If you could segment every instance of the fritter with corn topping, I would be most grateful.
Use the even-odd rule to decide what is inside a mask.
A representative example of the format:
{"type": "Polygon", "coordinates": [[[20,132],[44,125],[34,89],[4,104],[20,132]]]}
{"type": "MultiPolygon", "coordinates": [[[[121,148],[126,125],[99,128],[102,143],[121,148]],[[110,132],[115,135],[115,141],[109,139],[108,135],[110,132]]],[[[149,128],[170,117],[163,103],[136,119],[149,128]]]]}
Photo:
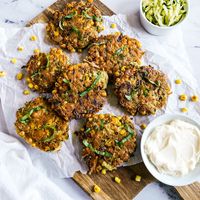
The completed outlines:
{"type": "Polygon", "coordinates": [[[72,2],[67,4],[65,9],[61,11],[55,11],[53,14],[53,18],[48,24],[46,28],[47,33],[47,37],[52,41],[57,44],[62,48],[67,49],[72,52],[76,51],[80,52],[90,44],[92,40],[98,37],[98,33],[103,30],[101,13],[95,6],[88,2],[79,1],[81,2],[72,2]]]}
{"type": "Polygon", "coordinates": [[[115,86],[115,94],[117,95],[119,102],[130,114],[135,115],[138,113],[144,115],[155,114],[156,110],[160,109],[166,105],[168,97],[171,92],[170,87],[168,83],[166,75],[162,71],[156,70],[150,66],[143,66],[139,68],[130,68],[126,70],[123,74],[116,79],[115,86]]]}
{"type": "Polygon", "coordinates": [[[59,150],[61,146],[61,142],[68,138],[68,122],[58,116],[51,109],[49,105],[43,97],[38,97],[33,100],[25,104],[25,106],[19,109],[16,114],[16,123],[15,123],[17,134],[21,136],[25,141],[33,147],[38,148],[43,151],[54,151],[59,150]]]}
{"type": "Polygon", "coordinates": [[[61,49],[55,48],[51,48],[50,52],[46,54],[47,53],[39,53],[32,56],[25,67],[27,74],[26,80],[29,87],[31,89],[35,90],[39,92],[50,92],[55,83],[57,76],[66,68],[69,63],[69,58],[65,55],[61,49]]]}
{"type": "Polygon", "coordinates": [[[87,119],[85,126],[77,133],[83,146],[82,155],[87,164],[89,168],[89,173],[96,173],[102,170],[111,170],[115,169],[121,165],[125,162],[129,160],[130,157],[134,152],[136,148],[136,131],[133,124],[128,116],[116,116],[109,114],[97,114],[87,119]]]}
{"type": "Polygon", "coordinates": [[[126,35],[122,35],[122,34],[117,33],[115,34],[108,35],[104,36],[100,36],[93,44],[91,44],[88,50],[88,57],[85,59],[96,64],[102,69],[104,69],[110,75],[118,76],[120,75],[120,71],[124,68],[126,68],[126,66],[131,64],[134,65],[135,63],[140,64],[140,60],[142,56],[145,53],[140,49],[141,45],[139,41],[135,39],[131,38],[126,35]]]}
{"type": "Polygon", "coordinates": [[[101,109],[106,99],[104,98],[107,96],[106,91],[107,84],[108,80],[108,76],[106,72],[100,70],[95,66],[91,63],[81,63],[79,64],[68,66],[68,70],[63,73],[58,79],[52,92],[52,98],[49,99],[52,104],[52,109],[53,109],[66,119],[86,117],[89,114],[95,113],[101,109]]]}

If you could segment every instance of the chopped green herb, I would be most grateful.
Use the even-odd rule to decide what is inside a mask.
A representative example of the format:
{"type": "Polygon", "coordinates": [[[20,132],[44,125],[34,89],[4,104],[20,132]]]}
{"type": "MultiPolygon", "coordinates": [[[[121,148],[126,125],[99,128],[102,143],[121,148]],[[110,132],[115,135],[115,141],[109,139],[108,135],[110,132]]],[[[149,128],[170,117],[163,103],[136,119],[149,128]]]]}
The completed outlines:
{"type": "Polygon", "coordinates": [[[147,97],[149,93],[149,89],[145,88],[143,91],[144,96],[147,97]]]}
{"type": "Polygon", "coordinates": [[[21,123],[26,124],[29,122],[30,118],[30,116],[31,116],[33,112],[41,110],[43,107],[42,106],[38,106],[34,108],[33,108],[26,113],[28,114],[26,114],[21,118],[19,120],[21,123]]]}
{"type": "Polygon", "coordinates": [[[100,79],[101,77],[101,73],[98,73],[96,78],[93,83],[92,83],[90,87],[89,87],[84,91],[82,93],[81,92],[79,96],[82,97],[84,96],[90,91],[94,88],[100,79]]]}
{"type": "Polygon", "coordinates": [[[55,138],[57,129],[56,128],[54,125],[51,125],[47,124],[42,127],[45,129],[49,129],[53,130],[53,134],[48,137],[44,139],[42,139],[42,142],[45,142],[43,143],[48,142],[49,142],[55,138]]]}
{"type": "Polygon", "coordinates": [[[85,133],[86,133],[90,132],[91,128],[87,128],[85,131],[85,133]]]}
{"type": "Polygon", "coordinates": [[[91,44],[87,47],[90,48],[93,46],[98,46],[106,44],[105,40],[104,42],[94,43],[91,44]]]}
{"type": "Polygon", "coordinates": [[[100,121],[100,129],[101,131],[104,127],[104,124],[105,122],[102,118],[100,121]]]}
{"type": "Polygon", "coordinates": [[[126,47],[127,46],[124,46],[120,48],[115,51],[114,55],[118,55],[117,56],[121,55],[124,50],[126,47]]]}
{"type": "Polygon", "coordinates": [[[129,134],[120,141],[115,140],[117,141],[115,141],[118,146],[121,146],[126,142],[133,137],[134,133],[134,132],[131,127],[127,124],[125,124],[125,128],[128,132],[129,134]]]}
{"type": "Polygon", "coordinates": [[[64,30],[63,23],[63,21],[66,19],[70,19],[74,17],[72,16],[74,16],[78,13],[76,11],[72,13],[63,17],[59,22],[59,26],[61,30],[64,30]]]}
{"type": "Polygon", "coordinates": [[[87,143],[89,142],[85,139],[84,141],[83,139],[83,144],[87,147],[93,152],[99,155],[101,155],[107,157],[111,157],[112,155],[112,154],[106,151],[101,151],[97,150],[94,148],[93,147],[90,143],[87,143]]]}
{"type": "Polygon", "coordinates": [[[94,15],[93,18],[93,20],[97,22],[101,22],[102,20],[103,19],[94,15]]]}
{"type": "Polygon", "coordinates": [[[72,26],[71,29],[71,31],[76,33],[80,39],[82,36],[80,31],[76,26],[72,26]]]}
{"type": "Polygon", "coordinates": [[[69,82],[70,84],[70,81],[64,78],[63,81],[63,82],[68,84],[69,82]]]}
{"type": "Polygon", "coordinates": [[[134,95],[136,94],[137,90],[138,89],[133,89],[130,94],[131,95],[125,95],[125,98],[129,101],[131,101],[134,95]]]}
{"type": "Polygon", "coordinates": [[[85,18],[90,19],[92,19],[92,16],[88,15],[86,11],[83,11],[82,14],[83,14],[85,18]]]}

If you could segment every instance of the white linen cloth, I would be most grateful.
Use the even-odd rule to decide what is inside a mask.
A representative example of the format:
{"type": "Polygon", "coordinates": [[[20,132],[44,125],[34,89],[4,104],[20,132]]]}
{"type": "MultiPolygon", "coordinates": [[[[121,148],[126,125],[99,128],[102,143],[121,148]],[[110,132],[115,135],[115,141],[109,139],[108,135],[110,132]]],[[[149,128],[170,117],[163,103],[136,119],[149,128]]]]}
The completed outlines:
{"type": "Polygon", "coordinates": [[[0,199],[3,200],[70,200],[71,198],[65,193],[55,184],[36,168],[33,166],[32,161],[26,148],[20,141],[15,138],[4,133],[0,132],[0,199]]]}
{"type": "MultiPolygon", "coordinates": [[[[35,48],[39,48],[42,51],[47,52],[51,46],[44,41],[44,33],[45,25],[41,24],[37,24],[29,28],[0,28],[0,70],[6,71],[6,77],[0,79],[0,131],[7,133],[17,138],[16,139],[6,134],[1,133],[0,136],[1,141],[0,154],[1,159],[0,184],[2,199],[10,194],[12,199],[17,199],[18,195],[22,193],[25,197],[35,191],[39,199],[43,199],[44,192],[49,199],[61,199],[65,197],[64,195],[45,175],[62,178],[73,176],[74,172],[79,170],[86,172],[86,167],[80,158],[79,152],[77,148],[79,146],[78,142],[73,135],[74,130],[78,130],[81,125],[80,121],[73,120],[70,125],[70,130],[69,139],[63,145],[61,149],[58,153],[44,153],[27,145],[24,141],[19,138],[15,132],[14,124],[15,120],[15,113],[18,108],[38,94],[33,93],[29,96],[25,96],[21,93],[26,88],[26,84],[22,81],[16,81],[15,76],[20,70],[21,66],[25,65],[35,48]],[[38,36],[38,40],[34,42],[29,41],[29,37],[34,34],[38,36]],[[18,46],[24,46],[24,52],[19,52],[16,50],[18,46]],[[17,65],[9,62],[13,57],[17,58],[17,65]],[[22,140],[22,144],[17,140],[22,140]],[[22,188],[26,188],[25,192],[22,188]]],[[[125,16],[120,15],[109,17],[104,17],[104,24],[106,28],[102,34],[108,34],[112,32],[120,31],[123,33],[136,38],[140,40],[146,53],[143,60],[143,64],[150,64],[156,68],[160,69],[168,75],[173,92],[169,99],[167,106],[156,114],[158,115],[165,113],[180,113],[180,107],[187,107],[189,111],[187,115],[193,116],[196,120],[200,120],[200,103],[195,104],[188,101],[182,103],[178,99],[178,95],[185,93],[189,96],[197,93],[198,86],[196,81],[193,77],[190,72],[191,67],[189,63],[182,39],[182,34],[180,29],[178,29],[168,36],[162,37],[158,37],[150,36],[142,30],[138,22],[134,22],[134,28],[130,26],[125,16]],[[176,86],[173,81],[178,78],[183,79],[183,84],[176,86]],[[114,29],[109,28],[111,23],[116,23],[117,27],[114,29]]],[[[109,100],[100,113],[127,114],[124,110],[120,108],[114,95],[109,95],[109,100]]],[[[139,124],[143,122],[147,123],[157,116],[151,116],[149,117],[134,117],[133,121],[137,124],[138,133],[138,145],[140,136],[139,124]]],[[[132,165],[141,161],[139,147],[137,151],[128,164],[132,165]]],[[[82,55],[78,54],[67,54],[71,59],[74,64],[82,59],[82,55]]],[[[29,195],[27,199],[32,199],[29,195]]]]}

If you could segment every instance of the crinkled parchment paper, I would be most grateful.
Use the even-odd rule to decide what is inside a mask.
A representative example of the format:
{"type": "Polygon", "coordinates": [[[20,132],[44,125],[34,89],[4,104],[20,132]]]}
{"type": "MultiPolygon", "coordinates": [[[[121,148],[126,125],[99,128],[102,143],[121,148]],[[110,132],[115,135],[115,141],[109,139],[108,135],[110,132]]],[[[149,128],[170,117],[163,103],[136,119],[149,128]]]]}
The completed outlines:
{"type": "MultiPolygon", "coordinates": [[[[75,171],[81,170],[82,172],[86,172],[87,168],[81,158],[80,153],[81,147],[76,136],[72,133],[76,130],[79,130],[83,123],[81,120],[72,120],[70,124],[69,139],[65,142],[64,142],[60,151],[55,153],[44,153],[27,145],[22,139],[18,137],[15,131],[14,123],[16,118],[15,114],[18,108],[22,107],[26,101],[28,101],[39,94],[33,92],[27,96],[23,95],[23,90],[28,88],[23,81],[16,80],[15,75],[19,72],[21,67],[26,64],[33,52],[33,50],[37,48],[44,52],[48,52],[51,46],[44,40],[45,28],[45,24],[36,24],[29,28],[0,28],[0,71],[3,70],[8,74],[5,77],[0,79],[0,92],[1,108],[2,110],[0,122],[6,124],[8,134],[10,134],[20,139],[28,149],[34,165],[49,176],[62,177],[71,177],[75,171]],[[30,41],[29,39],[31,35],[36,35],[39,39],[36,41],[30,41]],[[24,46],[24,51],[20,52],[16,50],[18,46],[24,46]],[[16,64],[9,63],[12,58],[18,59],[16,64]]],[[[197,93],[197,83],[188,70],[189,63],[184,48],[184,46],[180,37],[181,33],[173,34],[178,37],[165,38],[165,41],[161,44],[153,36],[151,37],[146,34],[136,27],[134,28],[129,25],[125,16],[120,15],[109,17],[104,17],[105,29],[102,34],[110,34],[108,33],[119,31],[132,37],[134,37],[141,41],[145,52],[145,55],[143,59],[143,64],[150,64],[156,68],[161,70],[168,75],[173,93],[169,98],[166,108],[158,111],[156,115],[147,117],[131,117],[136,125],[138,132],[138,146],[135,154],[126,165],[132,165],[141,162],[140,150],[139,145],[141,135],[141,131],[139,127],[140,123],[148,123],[157,116],[164,113],[179,113],[181,107],[186,107],[190,110],[187,114],[199,120],[200,107],[199,103],[192,103],[188,101],[182,102],[178,100],[178,95],[184,93],[189,96],[197,93]],[[178,78],[183,79],[183,84],[179,85],[174,85],[174,80],[178,78]],[[114,29],[109,28],[111,23],[116,23],[118,26],[114,29]]],[[[100,113],[112,113],[116,115],[121,115],[128,114],[118,105],[117,100],[112,91],[112,86],[109,86],[108,93],[109,93],[107,102],[100,113]]],[[[82,60],[85,54],[72,54],[66,53],[71,59],[71,63],[76,63],[82,60]]]]}

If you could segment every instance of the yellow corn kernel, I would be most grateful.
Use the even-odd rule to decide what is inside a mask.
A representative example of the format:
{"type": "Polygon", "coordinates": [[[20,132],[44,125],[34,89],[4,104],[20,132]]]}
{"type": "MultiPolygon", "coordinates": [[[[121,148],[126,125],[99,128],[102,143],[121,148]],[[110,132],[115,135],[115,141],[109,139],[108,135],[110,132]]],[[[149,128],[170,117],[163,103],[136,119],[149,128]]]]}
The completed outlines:
{"type": "Polygon", "coordinates": [[[182,82],[182,80],[178,79],[176,79],[175,82],[177,84],[181,84],[182,82]]]}
{"type": "Polygon", "coordinates": [[[16,49],[19,51],[23,51],[24,49],[24,47],[20,46],[16,49]]]}
{"type": "Polygon", "coordinates": [[[6,76],[6,72],[4,71],[0,71],[0,77],[2,77],[6,76]]]}
{"type": "Polygon", "coordinates": [[[54,35],[55,37],[59,36],[59,32],[58,31],[54,31],[54,35]]]}
{"type": "Polygon", "coordinates": [[[102,91],[102,94],[101,92],[102,97],[106,97],[107,95],[106,91],[102,91]]]}
{"type": "Polygon", "coordinates": [[[106,174],[106,169],[104,169],[100,172],[104,175],[106,174]]]}
{"type": "Polygon", "coordinates": [[[86,0],[90,3],[92,3],[94,1],[92,0],[86,0]]]}
{"type": "Polygon", "coordinates": [[[106,29],[105,28],[103,25],[102,30],[102,31],[106,29]]]}
{"type": "Polygon", "coordinates": [[[115,76],[119,76],[121,74],[118,72],[119,71],[115,72],[115,76]]]}
{"type": "Polygon", "coordinates": [[[123,135],[127,134],[126,133],[126,131],[127,130],[124,129],[120,130],[120,134],[123,135]]]}
{"type": "Polygon", "coordinates": [[[192,96],[191,97],[191,101],[194,102],[198,102],[199,100],[198,96],[194,95],[192,96]]]}
{"type": "Polygon", "coordinates": [[[121,71],[125,71],[126,67],[127,66],[122,66],[121,71]]]}
{"type": "Polygon", "coordinates": [[[104,119],[104,114],[99,114],[99,118],[101,119],[104,119]]]}
{"type": "Polygon", "coordinates": [[[98,185],[94,185],[94,188],[93,189],[95,193],[98,193],[102,190],[101,189],[98,185]]]}
{"type": "Polygon", "coordinates": [[[34,85],[34,89],[37,90],[38,90],[39,86],[38,88],[38,85],[34,85]]]}
{"type": "Polygon", "coordinates": [[[28,83],[31,81],[29,77],[27,77],[26,80],[27,84],[28,83]]]}
{"type": "Polygon", "coordinates": [[[19,134],[21,137],[25,136],[25,132],[24,131],[20,131],[19,134]]]}
{"type": "Polygon", "coordinates": [[[140,126],[140,128],[144,130],[147,126],[145,123],[142,123],[140,126]]]}
{"type": "Polygon", "coordinates": [[[24,90],[23,93],[25,95],[29,95],[30,93],[30,91],[28,90],[24,90]]]}
{"type": "Polygon", "coordinates": [[[53,89],[52,94],[54,94],[58,91],[56,90],[54,90],[53,89]]]}
{"type": "Polygon", "coordinates": [[[40,52],[40,50],[38,49],[34,49],[34,53],[37,54],[41,53],[40,52]]]}
{"type": "Polygon", "coordinates": [[[29,83],[28,86],[31,90],[34,86],[32,83],[29,83]]]}
{"type": "Polygon", "coordinates": [[[188,112],[188,109],[184,107],[185,108],[181,108],[181,112],[185,112],[183,113],[188,112]]]}
{"type": "Polygon", "coordinates": [[[112,120],[113,125],[114,124],[118,124],[119,120],[117,117],[113,117],[112,120]]]}
{"type": "Polygon", "coordinates": [[[140,48],[142,47],[141,41],[140,43],[137,39],[136,42],[137,45],[139,49],[140,48]]]}
{"type": "Polygon", "coordinates": [[[137,175],[136,174],[135,181],[140,182],[141,180],[141,176],[137,175]]]}
{"type": "Polygon", "coordinates": [[[115,177],[114,179],[116,183],[121,183],[121,179],[119,177],[115,177]]]}
{"type": "Polygon", "coordinates": [[[23,78],[23,72],[22,74],[21,72],[17,74],[16,77],[17,80],[22,80],[23,78]]]}
{"type": "Polygon", "coordinates": [[[33,35],[30,37],[31,42],[32,41],[36,41],[37,40],[37,36],[33,35]]]}
{"type": "Polygon", "coordinates": [[[187,96],[184,94],[183,94],[179,96],[179,100],[184,101],[188,100],[187,99],[187,96]]]}
{"type": "Polygon", "coordinates": [[[116,28],[116,24],[114,23],[113,22],[110,26],[110,28],[116,28]]]}
{"type": "Polygon", "coordinates": [[[29,138],[28,141],[30,143],[32,143],[32,138],[29,138]]]}
{"type": "Polygon", "coordinates": [[[13,58],[9,61],[13,64],[16,64],[17,60],[16,58],[13,58]]]}
{"type": "Polygon", "coordinates": [[[31,144],[33,148],[34,147],[37,145],[34,143],[31,144]]]}

